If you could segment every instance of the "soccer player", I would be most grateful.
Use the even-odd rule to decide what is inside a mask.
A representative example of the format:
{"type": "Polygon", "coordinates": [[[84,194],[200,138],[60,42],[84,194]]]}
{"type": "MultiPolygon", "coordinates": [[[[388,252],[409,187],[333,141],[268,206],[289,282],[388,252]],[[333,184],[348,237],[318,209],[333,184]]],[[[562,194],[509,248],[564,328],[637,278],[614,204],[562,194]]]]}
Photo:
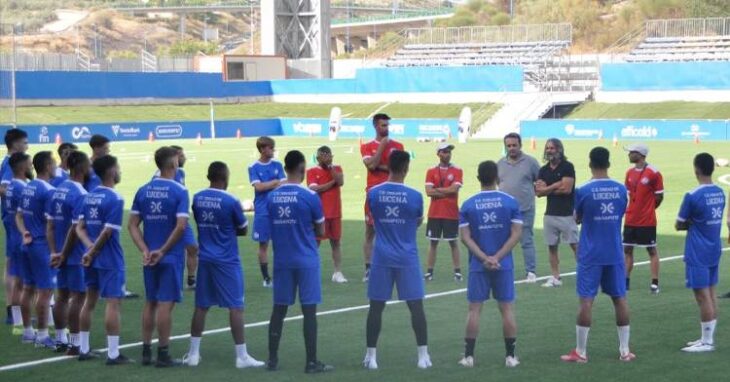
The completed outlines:
{"type": "Polygon", "coordinates": [[[210,164],[207,177],[210,182],[210,187],[195,194],[193,198],[192,208],[198,230],[201,247],[198,274],[198,283],[195,289],[195,310],[191,325],[191,338],[189,351],[183,359],[183,363],[189,366],[197,366],[200,361],[200,344],[205,324],[205,319],[209,308],[215,305],[228,309],[231,332],[234,339],[237,368],[258,367],[263,366],[264,362],[258,361],[248,354],[244,336],[243,312],[245,303],[244,283],[238,246],[237,236],[244,236],[247,232],[248,223],[244,215],[239,199],[226,191],[229,183],[230,171],[225,163],[216,161],[210,164]]]}
{"type": "MultiPolygon", "coordinates": [[[[366,193],[373,187],[388,180],[389,172],[388,167],[390,154],[396,150],[404,150],[403,144],[389,138],[389,122],[391,118],[387,114],[379,113],[374,115],[372,121],[376,136],[373,140],[365,144],[361,145],[360,149],[363,163],[366,167],[367,173],[366,193]]],[[[375,236],[372,217],[366,200],[364,207],[365,219],[365,239],[363,244],[363,248],[365,267],[363,282],[367,282],[369,278],[371,258],[373,250],[373,243],[375,236]]]]}
{"type": "MultiPolygon", "coordinates": [[[[110,154],[110,140],[105,136],[98,134],[93,134],[90,139],[89,142],[92,152],[90,159],[92,165],[99,158],[110,154]]],[[[89,192],[91,192],[102,183],[100,178],[95,171],[90,171],[88,178],[84,184],[84,188],[89,192]]]]}
{"type": "Polygon", "coordinates": [[[333,155],[331,149],[327,146],[321,146],[317,152],[317,165],[307,170],[306,177],[306,181],[309,188],[318,193],[323,206],[323,211],[325,218],[325,232],[323,238],[318,238],[318,244],[325,239],[329,240],[332,251],[332,255],[334,267],[334,272],[332,276],[332,281],[338,283],[346,283],[347,281],[341,270],[341,246],[340,242],[342,230],[342,207],[340,190],[344,183],[344,175],[341,167],[333,164],[333,155]]]}
{"type": "Polygon", "coordinates": [[[628,153],[629,161],[635,166],[626,172],[625,185],[629,194],[629,202],[624,225],[623,240],[626,268],[626,289],[630,289],[630,277],[633,267],[635,247],[646,248],[650,259],[651,280],[650,291],[653,295],[659,293],[659,275],[660,259],[657,249],[656,232],[657,220],[655,211],[662,204],[664,189],[662,176],[658,169],[646,162],[646,158],[649,152],[648,146],[641,144],[634,144],[625,148],[628,153]]]}
{"type": "Polygon", "coordinates": [[[588,359],[587,354],[587,341],[592,319],[592,306],[600,285],[603,292],[612,298],[615,312],[619,342],[620,361],[629,362],[637,358],[629,349],[630,328],[629,323],[629,308],[625,297],[626,293],[625,274],[621,240],[621,221],[626,209],[628,196],[625,186],[609,178],[608,173],[610,152],[602,147],[594,147],[589,155],[592,179],[575,190],[575,218],[577,223],[582,225],[577,255],[577,292],[580,303],[576,329],[576,348],[566,355],[561,356],[562,361],[569,362],[586,363],[588,359]]]}
{"type": "Polygon", "coordinates": [[[714,351],[714,335],[717,319],[717,303],[715,287],[719,278],[719,264],[722,253],[721,232],[726,199],[722,189],[713,183],[712,178],[715,163],[713,157],[707,153],[700,153],[694,157],[694,172],[699,184],[695,189],[689,192],[684,196],[675,225],[676,230],[687,231],[687,236],[685,242],[684,259],[686,267],[686,287],[692,289],[700,311],[701,329],[701,339],[690,342],[681,350],[685,352],[707,352],[714,351]]]}
{"type": "Polygon", "coordinates": [[[267,204],[267,195],[274,189],[279,186],[280,182],[286,178],[284,170],[280,162],[273,159],[275,146],[275,142],[272,138],[265,136],[257,138],[256,147],[260,154],[260,159],[250,165],[248,169],[250,183],[254,188],[255,193],[254,204],[254,211],[255,209],[252,239],[258,243],[258,256],[264,287],[272,287],[272,282],[268,268],[268,243],[270,239],[270,227],[267,204]]]}
{"type": "MultiPolygon", "coordinates": [[[[14,177],[13,171],[9,164],[10,157],[15,153],[25,153],[28,148],[28,144],[27,133],[23,130],[15,128],[9,130],[5,133],[4,140],[7,149],[7,153],[0,166],[0,203],[5,205],[6,189],[14,177]]],[[[9,246],[10,242],[6,239],[6,256],[5,267],[3,275],[6,303],[6,324],[18,324],[18,322],[12,322],[12,311],[10,303],[13,294],[11,282],[11,278],[8,274],[10,263],[7,259],[12,251],[9,246]]],[[[10,226],[15,226],[15,211],[12,211],[9,216],[4,208],[0,212],[7,238],[11,229],[10,226]]]]}
{"type": "Polygon", "coordinates": [[[333,367],[317,360],[317,322],[316,315],[317,305],[321,303],[321,286],[320,263],[316,239],[324,234],[324,219],[321,202],[316,193],[300,185],[305,176],[306,162],[303,154],[296,150],[286,153],[285,162],[286,180],[277,188],[269,193],[267,204],[273,248],[274,264],[273,307],[269,325],[269,358],[267,364],[267,369],[273,371],[278,369],[278,349],[282,334],[283,324],[289,306],[294,304],[298,290],[303,318],[303,330],[306,352],[305,373],[318,373],[332,371],[333,367]]]}
{"type": "MultiPolygon", "coordinates": [[[[196,281],[195,277],[198,265],[198,255],[199,249],[194,233],[190,224],[188,224],[183,237],[186,253],[186,265],[188,274],[187,279],[187,285],[190,290],[195,288],[196,281]]],[[[185,186],[185,173],[183,169],[186,159],[184,149],[180,146],[172,145],[168,147],[172,147],[176,152],[179,166],[175,175],[174,180],[184,186],[185,186]]],[[[153,178],[159,177],[161,172],[157,169],[153,178]]]]}
{"type": "Polygon", "coordinates": [[[559,245],[562,238],[571,248],[575,257],[578,240],[578,229],[573,214],[574,205],[575,171],[573,164],[567,160],[562,142],[556,138],[551,138],[546,141],[544,152],[544,159],[547,163],[539,169],[538,180],[535,184],[535,192],[538,197],[547,197],[547,204],[543,222],[544,239],[548,247],[552,276],[541,286],[546,287],[558,287],[562,285],[559,266],[559,245]]]}
{"type": "Polygon", "coordinates": [[[109,154],[96,159],[93,163],[92,171],[101,179],[101,184],[85,196],[82,203],[76,213],[77,224],[76,231],[78,238],[87,249],[82,258],[82,265],[86,268],[85,277],[87,288],[86,297],[80,315],[80,348],[79,361],[89,360],[98,357],[90,349],[89,341],[92,315],[99,297],[106,299],[105,324],[108,346],[106,365],[110,366],[127,364],[134,362],[119,352],[119,343],[121,302],[124,297],[125,271],[124,256],[120,240],[120,232],[122,224],[124,207],[124,199],[114,188],[121,180],[121,172],[117,159],[109,154]]]}
{"type": "Polygon", "coordinates": [[[460,267],[460,252],[457,240],[459,232],[459,220],[458,193],[463,184],[463,173],[462,169],[452,164],[451,159],[454,146],[447,143],[442,143],[437,146],[438,165],[429,169],[426,174],[425,189],[426,193],[431,199],[428,216],[426,235],[430,242],[427,261],[427,270],[424,277],[427,282],[433,280],[433,275],[439,241],[443,240],[449,243],[451,250],[453,269],[453,277],[455,281],[462,281],[463,277],[460,267]]]}
{"type": "Polygon", "coordinates": [[[519,242],[523,223],[521,217],[517,201],[507,194],[497,190],[498,170],[496,163],[492,161],[481,162],[478,168],[478,176],[481,186],[481,191],[463,203],[460,213],[460,229],[462,242],[469,250],[469,274],[467,290],[469,305],[465,338],[465,354],[459,364],[465,367],[473,367],[475,346],[481,312],[484,302],[492,296],[498,303],[502,318],[504,339],[506,351],[505,366],[515,367],[520,363],[515,354],[517,327],[513,311],[513,304],[515,296],[512,249],[519,242]]]}
{"type": "Polygon", "coordinates": [[[51,265],[59,269],[57,279],[58,292],[54,309],[54,316],[56,320],[56,327],[61,328],[68,326],[70,335],[67,340],[65,330],[56,331],[56,348],[58,352],[66,351],[68,355],[79,356],[79,314],[85,298],[86,287],[81,259],[84,253],[84,248],[77,238],[75,230],[78,222],[75,218],[74,211],[82,204],[84,197],[87,193],[83,186],[83,182],[90,170],[90,161],[85,153],[78,151],[72,151],[67,158],[67,164],[70,170],[69,178],[58,185],[51,197],[47,212],[49,216],[48,221],[48,240],[51,257],[51,265]]]}
{"type": "Polygon", "coordinates": [[[22,203],[22,193],[28,181],[28,174],[32,175],[32,165],[30,156],[20,151],[12,155],[8,161],[9,167],[12,171],[14,176],[6,185],[3,209],[7,231],[6,240],[8,255],[7,259],[9,280],[11,281],[10,289],[11,293],[9,302],[11,306],[13,326],[12,335],[21,335],[25,332],[27,340],[31,340],[35,337],[32,327],[30,313],[30,305],[21,308],[24,276],[24,263],[27,259],[21,247],[22,243],[22,237],[15,221],[16,214],[22,203]],[[22,313],[23,309],[26,313],[25,317],[22,313]]]}
{"type": "Polygon", "coordinates": [[[423,220],[423,197],[418,191],[403,184],[409,169],[410,155],[403,151],[392,151],[389,160],[389,175],[387,181],[371,188],[367,195],[367,200],[374,225],[375,237],[368,293],[370,304],[366,327],[367,347],[363,365],[366,369],[377,369],[376,347],[381,328],[382,316],[387,301],[391,299],[394,285],[397,289],[399,299],[406,302],[411,313],[411,321],[416,338],[418,358],[417,367],[424,369],[432,366],[427,346],[427,324],[423,306],[424,292],[424,281],[420,269],[416,233],[423,220]]]}
{"type": "Polygon", "coordinates": [[[169,340],[172,327],[172,312],[176,304],[182,300],[185,247],[182,238],[188,224],[189,212],[189,196],[186,188],[174,180],[178,167],[177,151],[170,147],[161,147],[155,151],[155,161],[161,176],[140,187],[134,199],[128,223],[128,230],[133,241],[143,256],[142,262],[143,268],[146,300],[142,314],[142,366],[152,365],[151,340],[156,325],[159,341],[155,367],[169,367],[181,364],[169,355],[169,340]],[[144,224],[144,233],[140,228],[140,224],[144,224]]]}
{"type": "MultiPolygon", "coordinates": [[[[41,347],[55,349],[56,344],[49,336],[48,326],[49,322],[51,296],[55,288],[56,272],[50,265],[49,246],[47,239],[47,206],[54,190],[53,186],[48,183],[55,171],[56,163],[50,151],[41,151],[33,156],[33,164],[37,177],[26,185],[22,192],[22,200],[16,215],[18,229],[22,236],[22,243],[25,247],[27,259],[25,271],[25,279],[22,300],[23,306],[30,306],[36,293],[35,308],[37,319],[38,331],[35,341],[36,347],[41,347]]],[[[24,336],[23,341],[29,340],[24,336]]]]}
{"type": "Polygon", "coordinates": [[[516,133],[509,133],[503,139],[506,156],[498,161],[499,183],[499,189],[514,197],[520,205],[520,209],[523,220],[523,228],[521,238],[521,247],[524,260],[526,276],[526,282],[533,283],[537,282],[536,269],[536,255],[533,234],[533,228],[535,217],[535,188],[534,184],[538,179],[540,166],[536,159],[522,152],[522,143],[521,136],[516,133]]]}
{"type": "Polygon", "coordinates": [[[65,142],[59,145],[57,151],[60,161],[60,162],[50,182],[55,188],[69,178],[70,170],[68,163],[68,158],[70,154],[78,149],[78,147],[72,143],[65,142]]]}

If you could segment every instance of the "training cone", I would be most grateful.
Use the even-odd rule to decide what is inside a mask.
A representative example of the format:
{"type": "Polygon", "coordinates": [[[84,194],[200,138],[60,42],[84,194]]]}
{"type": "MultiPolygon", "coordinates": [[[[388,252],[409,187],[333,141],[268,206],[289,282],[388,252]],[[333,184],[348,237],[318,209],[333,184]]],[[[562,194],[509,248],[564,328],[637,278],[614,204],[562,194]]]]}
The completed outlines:
{"type": "Polygon", "coordinates": [[[694,134],[694,142],[695,144],[699,144],[700,142],[699,134],[694,134]]]}
{"type": "Polygon", "coordinates": [[[56,145],[60,145],[62,144],[62,140],[60,135],[58,132],[55,136],[55,143],[56,145]]]}
{"type": "Polygon", "coordinates": [[[531,137],[530,146],[532,151],[536,151],[536,141],[534,137],[531,137]]]}
{"type": "Polygon", "coordinates": [[[613,147],[617,147],[618,145],[618,141],[616,136],[614,134],[613,138],[613,142],[612,140],[613,147]]]}
{"type": "Polygon", "coordinates": [[[242,135],[241,134],[241,130],[239,129],[237,129],[236,133],[236,137],[237,139],[241,139],[242,135]]]}
{"type": "Polygon", "coordinates": [[[600,130],[598,134],[598,140],[602,140],[603,138],[603,130],[600,130]]]}
{"type": "Polygon", "coordinates": [[[150,143],[154,142],[155,138],[153,132],[149,132],[148,137],[148,142],[150,142],[150,143]]]}
{"type": "Polygon", "coordinates": [[[198,133],[196,140],[197,145],[202,145],[202,137],[200,133],[198,133]]]}

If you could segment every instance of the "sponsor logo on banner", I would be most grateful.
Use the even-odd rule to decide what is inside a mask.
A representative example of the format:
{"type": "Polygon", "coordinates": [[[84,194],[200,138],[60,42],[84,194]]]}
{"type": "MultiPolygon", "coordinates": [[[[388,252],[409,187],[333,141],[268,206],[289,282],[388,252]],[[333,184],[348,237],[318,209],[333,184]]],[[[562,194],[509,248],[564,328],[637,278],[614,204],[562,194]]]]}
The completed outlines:
{"type": "Polygon", "coordinates": [[[649,125],[637,127],[632,125],[629,125],[622,128],[619,135],[623,138],[653,138],[657,137],[658,133],[658,129],[655,127],[649,125]]]}
{"type": "Polygon", "coordinates": [[[155,136],[158,138],[178,138],[182,136],[183,130],[182,126],[178,125],[160,125],[155,127],[155,136]]]}
{"type": "Polygon", "coordinates": [[[567,124],[564,129],[567,135],[573,137],[584,138],[599,137],[603,134],[602,130],[596,129],[580,129],[576,128],[573,124],[567,124]]]}
{"type": "Polygon", "coordinates": [[[294,133],[311,134],[309,135],[316,134],[320,134],[322,131],[322,124],[318,123],[309,123],[295,122],[292,126],[294,133]]]}
{"type": "Polygon", "coordinates": [[[427,124],[418,125],[418,135],[444,135],[448,136],[450,132],[450,127],[446,124],[437,124],[433,125],[427,124]]]}
{"type": "Polygon", "coordinates": [[[89,128],[85,126],[74,126],[71,130],[71,135],[74,140],[89,139],[91,138],[91,133],[89,128]]]}
{"type": "Polygon", "coordinates": [[[709,131],[702,131],[701,127],[700,126],[696,124],[692,124],[690,127],[689,131],[685,130],[681,132],[681,136],[686,137],[707,136],[711,134],[709,131]]]}
{"type": "Polygon", "coordinates": [[[405,125],[403,124],[391,124],[389,127],[389,132],[390,134],[399,135],[404,135],[405,133],[405,125]]]}
{"type": "Polygon", "coordinates": [[[50,143],[50,139],[49,132],[47,126],[42,126],[40,130],[40,132],[38,136],[38,142],[41,143],[50,143]]]}
{"type": "Polygon", "coordinates": [[[137,138],[141,136],[141,132],[140,128],[136,127],[122,127],[119,125],[111,125],[112,131],[115,137],[120,137],[137,138]]]}
{"type": "Polygon", "coordinates": [[[340,132],[343,133],[347,133],[362,134],[365,132],[366,126],[364,125],[348,125],[342,124],[340,128],[340,132]]]}

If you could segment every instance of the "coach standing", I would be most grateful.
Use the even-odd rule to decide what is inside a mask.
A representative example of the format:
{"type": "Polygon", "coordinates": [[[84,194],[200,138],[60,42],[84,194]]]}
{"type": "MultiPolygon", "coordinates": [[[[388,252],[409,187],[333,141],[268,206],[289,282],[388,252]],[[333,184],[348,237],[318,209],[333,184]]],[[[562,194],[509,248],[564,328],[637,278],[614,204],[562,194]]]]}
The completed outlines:
{"type": "Polygon", "coordinates": [[[514,197],[518,202],[524,222],[521,239],[521,247],[523,252],[527,282],[532,283],[536,282],[536,256],[533,235],[533,229],[535,214],[535,183],[538,179],[540,165],[536,159],[522,152],[522,143],[520,135],[516,133],[510,133],[505,136],[503,141],[507,155],[498,161],[499,189],[514,197]]]}
{"type": "Polygon", "coordinates": [[[624,225],[623,240],[626,268],[626,290],[630,288],[630,275],[633,268],[635,247],[646,248],[650,258],[651,280],[650,293],[655,294],[659,293],[659,257],[657,249],[656,232],[657,222],[655,210],[662,204],[664,191],[663,178],[659,170],[648,164],[646,160],[649,150],[645,144],[634,144],[625,148],[628,153],[629,160],[635,166],[626,172],[625,185],[629,193],[629,202],[624,225]]]}

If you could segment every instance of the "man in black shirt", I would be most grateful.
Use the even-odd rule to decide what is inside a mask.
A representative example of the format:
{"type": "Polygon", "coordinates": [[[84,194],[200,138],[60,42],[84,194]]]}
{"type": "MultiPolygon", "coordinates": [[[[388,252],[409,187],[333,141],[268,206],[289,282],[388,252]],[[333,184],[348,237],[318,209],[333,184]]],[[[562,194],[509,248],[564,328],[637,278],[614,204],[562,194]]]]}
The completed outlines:
{"type": "Polygon", "coordinates": [[[559,258],[558,247],[562,237],[563,241],[569,244],[575,256],[578,240],[578,229],[573,216],[574,203],[575,173],[573,164],[567,160],[564,154],[564,148],[562,142],[556,138],[550,138],[546,143],[544,151],[544,159],[547,163],[539,170],[538,180],[535,184],[536,196],[541,197],[547,197],[547,205],[543,222],[545,242],[548,246],[552,276],[541,286],[546,287],[558,287],[562,285],[559,268],[559,258]]]}

